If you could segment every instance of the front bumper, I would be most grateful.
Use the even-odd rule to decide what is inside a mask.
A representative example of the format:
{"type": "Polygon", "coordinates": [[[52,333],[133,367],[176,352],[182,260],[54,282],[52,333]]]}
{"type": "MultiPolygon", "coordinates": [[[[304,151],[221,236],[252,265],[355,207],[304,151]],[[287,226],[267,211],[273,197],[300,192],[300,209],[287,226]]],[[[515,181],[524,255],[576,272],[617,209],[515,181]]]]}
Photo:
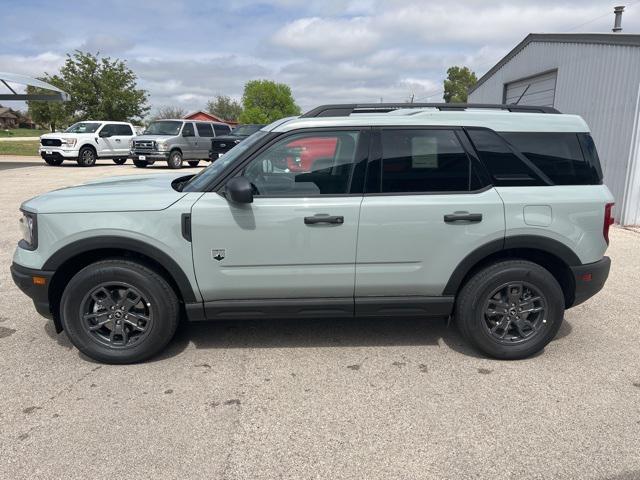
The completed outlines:
{"type": "Polygon", "coordinates": [[[600,260],[593,263],[577,266],[570,267],[574,277],[575,286],[574,299],[570,306],[572,307],[580,304],[592,297],[602,289],[608,277],[610,269],[611,262],[610,258],[605,256],[600,260]]]}
{"type": "Polygon", "coordinates": [[[129,158],[133,160],[154,161],[160,161],[164,160],[164,161],[168,160],[170,151],[159,151],[155,150],[153,151],[130,151],[129,158]],[[142,155],[143,159],[140,158],[142,155]]]}
{"type": "Polygon", "coordinates": [[[41,158],[55,158],[74,159],[78,157],[78,150],[71,148],[67,149],[60,147],[52,147],[40,146],[38,151],[41,158]]]}
{"type": "Polygon", "coordinates": [[[19,289],[31,298],[38,313],[47,318],[53,318],[49,300],[49,286],[54,273],[51,271],[45,271],[27,268],[12,262],[10,269],[13,281],[19,289]]]}

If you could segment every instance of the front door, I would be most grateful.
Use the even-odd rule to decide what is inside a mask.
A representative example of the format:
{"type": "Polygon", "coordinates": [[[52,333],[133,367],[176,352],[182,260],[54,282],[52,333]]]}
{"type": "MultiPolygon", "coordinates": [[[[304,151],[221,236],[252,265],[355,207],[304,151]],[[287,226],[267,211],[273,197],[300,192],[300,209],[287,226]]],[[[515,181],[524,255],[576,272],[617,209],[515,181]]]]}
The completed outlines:
{"type": "Polygon", "coordinates": [[[377,158],[369,164],[367,187],[361,210],[356,263],[356,313],[360,302],[364,306],[375,302],[375,297],[384,297],[403,301],[415,297],[415,303],[419,303],[421,296],[428,305],[429,298],[443,295],[445,287],[457,265],[469,254],[486,243],[503,240],[505,231],[503,202],[495,189],[489,186],[486,174],[473,156],[467,154],[463,145],[469,143],[462,129],[417,128],[389,128],[376,131],[377,158]]]}
{"type": "Polygon", "coordinates": [[[192,244],[197,281],[205,302],[224,300],[268,300],[305,299],[320,303],[325,300],[330,304],[337,302],[344,306],[344,313],[352,314],[354,289],[356,246],[363,177],[368,147],[368,132],[356,130],[335,130],[287,134],[256,154],[240,173],[252,183],[254,190],[254,202],[249,204],[233,204],[220,193],[207,192],[197,201],[192,210],[192,244]]]}
{"type": "Polygon", "coordinates": [[[182,129],[182,137],[183,141],[181,146],[184,160],[191,160],[197,158],[197,139],[193,122],[185,122],[182,129]]]}

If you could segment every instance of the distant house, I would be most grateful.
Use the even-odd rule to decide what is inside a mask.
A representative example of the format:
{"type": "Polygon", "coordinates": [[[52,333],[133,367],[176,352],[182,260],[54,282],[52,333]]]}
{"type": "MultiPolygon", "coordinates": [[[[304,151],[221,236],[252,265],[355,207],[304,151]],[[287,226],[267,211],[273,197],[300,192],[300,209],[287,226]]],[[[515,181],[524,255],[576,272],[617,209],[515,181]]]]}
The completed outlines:
{"type": "Polygon", "coordinates": [[[213,114],[203,111],[197,111],[188,114],[184,116],[184,119],[193,120],[200,120],[218,122],[225,123],[231,126],[237,126],[239,122],[229,120],[225,120],[213,114]]]}
{"type": "Polygon", "coordinates": [[[12,129],[17,128],[19,123],[18,120],[18,113],[9,108],[0,106],[0,129],[12,129]]]}

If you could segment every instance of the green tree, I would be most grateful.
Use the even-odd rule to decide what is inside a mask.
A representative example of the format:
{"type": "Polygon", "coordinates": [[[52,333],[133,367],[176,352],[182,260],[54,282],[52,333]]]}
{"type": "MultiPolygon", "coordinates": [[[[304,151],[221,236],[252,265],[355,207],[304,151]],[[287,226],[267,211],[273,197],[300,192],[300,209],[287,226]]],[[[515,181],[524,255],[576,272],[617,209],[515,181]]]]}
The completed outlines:
{"type": "Polygon", "coordinates": [[[149,110],[146,91],[137,88],[137,78],[134,72],[121,60],[79,51],[67,55],[67,59],[56,77],[61,82],[56,85],[70,95],[71,99],[65,106],[74,120],[90,120],[136,121],[141,119],[149,110]]]}
{"type": "MultiPolygon", "coordinates": [[[[27,101],[28,113],[36,124],[47,126],[52,132],[58,128],[65,127],[72,122],[72,114],[70,106],[67,102],[35,101],[27,101]]],[[[46,75],[38,79],[43,81],[59,88],[64,89],[64,82],[58,75],[46,75]]],[[[37,87],[27,86],[27,94],[50,94],[51,92],[37,87]]]]}
{"type": "Polygon", "coordinates": [[[242,100],[243,106],[243,111],[239,118],[241,123],[270,123],[281,118],[300,114],[300,108],[295,102],[290,88],[288,85],[267,80],[253,80],[245,84],[242,100]]]}
{"type": "Polygon", "coordinates": [[[233,121],[237,121],[242,113],[242,107],[241,103],[225,95],[216,95],[215,98],[207,102],[206,106],[206,110],[211,113],[214,114],[224,120],[233,121]]]}
{"type": "Polygon", "coordinates": [[[166,106],[162,106],[157,109],[157,111],[152,115],[151,120],[170,119],[179,119],[184,117],[187,113],[184,109],[180,107],[166,106]]]}
{"type": "Polygon", "coordinates": [[[447,79],[444,80],[444,99],[446,103],[466,103],[468,96],[468,90],[477,83],[477,79],[476,74],[467,67],[452,66],[447,71],[447,79]]]}

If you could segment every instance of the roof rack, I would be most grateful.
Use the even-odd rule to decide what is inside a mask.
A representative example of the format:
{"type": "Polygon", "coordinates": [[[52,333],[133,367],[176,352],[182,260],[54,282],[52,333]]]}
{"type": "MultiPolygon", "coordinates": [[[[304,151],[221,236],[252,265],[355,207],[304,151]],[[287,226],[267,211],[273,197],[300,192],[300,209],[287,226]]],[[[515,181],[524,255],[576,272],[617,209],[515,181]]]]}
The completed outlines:
{"type": "Polygon", "coordinates": [[[560,114],[558,110],[552,107],[538,106],[529,106],[510,104],[479,104],[457,103],[364,103],[362,104],[332,104],[319,106],[303,114],[300,118],[329,117],[335,117],[348,116],[354,113],[386,113],[397,110],[407,109],[435,108],[441,111],[463,111],[467,109],[491,109],[506,110],[512,112],[560,114]]]}

